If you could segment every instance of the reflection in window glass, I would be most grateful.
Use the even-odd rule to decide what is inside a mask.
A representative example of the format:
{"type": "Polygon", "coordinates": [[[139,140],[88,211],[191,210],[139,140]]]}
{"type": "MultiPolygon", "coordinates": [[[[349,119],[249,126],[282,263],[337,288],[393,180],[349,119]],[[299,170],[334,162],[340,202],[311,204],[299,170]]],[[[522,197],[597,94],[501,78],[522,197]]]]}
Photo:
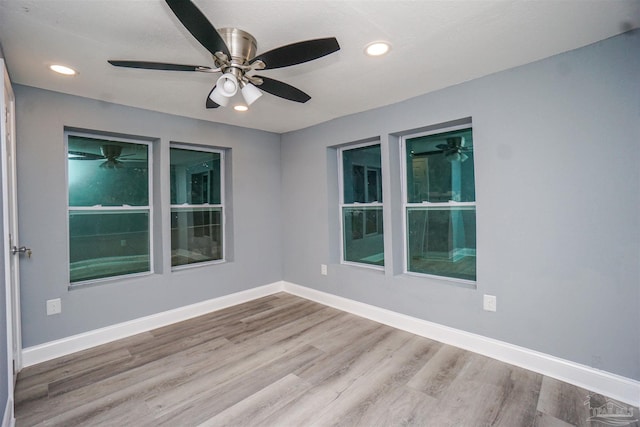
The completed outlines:
{"type": "Polygon", "coordinates": [[[370,208],[372,207],[343,207],[343,225],[344,229],[343,244],[344,261],[371,264],[380,266],[384,265],[384,247],[382,223],[382,207],[370,208]]]}
{"type": "Polygon", "coordinates": [[[342,152],[343,178],[343,201],[345,204],[358,203],[382,202],[382,188],[380,179],[381,169],[381,154],[380,145],[372,145],[359,148],[344,150],[342,152]]]}
{"type": "Polygon", "coordinates": [[[408,139],[406,141],[407,169],[407,187],[408,203],[414,203],[429,202],[433,203],[453,201],[460,202],[475,202],[475,189],[473,143],[471,129],[450,132],[408,139]]]}
{"type": "Polygon", "coordinates": [[[149,195],[149,144],[67,133],[67,164],[68,178],[70,283],[75,284],[81,282],[151,271],[150,249],[150,219],[151,215],[149,195]]]}
{"type": "Polygon", "coordinates": [[[379,144],[360,147],[340,150],[340,156],[342,171],[342,195],[343,253],[343,261],[384,266],[384,246],[381,169],[381,149],[379,144]]]}
{"type": "Polygon", "coordinates": [[[170,180],[171,184],[171,204],[190,204],[194,205],[205,204],[221,204],[221,173],[220,168],[221,153],[217,152],[199,151],[175,148],[171,148],[170,180]]]}
{"type": "Polygon", "coordinates": [[[189,208],[185,209],[175,208],[171,212],[171,219],[172,265],[175,266],[222,259],[222,227],[221,216],[222,212],[220,208],[189,208]]]}
{"type": "Polygon", "coordinates": [[[69,206],[93,206],[97,205],[108,206],[149,206],[148,169],[148,146],[144,144],[138,144],[69,135],[68,142],[69,206]]]}
{"type": "Polygon", "coordinates": [[[406,170],[406,196],[407,271],[472,281],[476,281],[476,229],[474,160],[472,130],[469,128],[422,136],[405,138],[406,170]]]}
{"type": "Polygon", "coordinates": [[[476,280],[476,265],[475,261],[476,247],[475,207],[464,207],[462,208],[409,208],[407,213],[408,255],[408,271],[469,280],[476,280]]]}
{"type": "Polygon", "coordinates": [[[223,216],[222,195],[222,153],[217,151],[204,151],[181,148],[170,148],[170,155],[171,225],[172,267],[180,266],[223,259],[223,216]]]}
{"type": "Polygon", "coordinates": [[[70,252],[71,267],[70,272],[71,282],[78,282],[149,271],[150,267],[149,250],[149,213],[145,211],[76,211],[69,214],[70,252]]]}

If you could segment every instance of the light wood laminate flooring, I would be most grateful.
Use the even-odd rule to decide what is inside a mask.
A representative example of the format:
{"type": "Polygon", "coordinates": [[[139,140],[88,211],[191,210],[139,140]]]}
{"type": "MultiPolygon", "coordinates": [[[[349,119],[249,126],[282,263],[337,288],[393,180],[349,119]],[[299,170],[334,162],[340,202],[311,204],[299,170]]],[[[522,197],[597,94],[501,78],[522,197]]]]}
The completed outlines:
{"type": "Polygon", "coordinates": [[[16,388],[16,426],[406,426],[598,426],[589,422],[588,391],[505,363],[402,331],[285,293],[279,293],[27,368],[20,373],[16,388]]]}

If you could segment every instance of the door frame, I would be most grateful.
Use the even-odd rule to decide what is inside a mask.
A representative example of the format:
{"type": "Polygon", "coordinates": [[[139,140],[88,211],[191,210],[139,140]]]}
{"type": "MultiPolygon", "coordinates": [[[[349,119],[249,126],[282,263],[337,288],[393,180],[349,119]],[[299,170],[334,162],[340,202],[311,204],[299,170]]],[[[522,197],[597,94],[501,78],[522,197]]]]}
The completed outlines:
{"type": "Polygon", "coordinates": [[[0,134],[0,152],[2,176],[2,224],[4,251],[3,252],[6,307],[8,376],[10,380],[8,386],[8,396],[13,404],[14,387],[17,374],[22,367],[22,356],[19,269],[19,254],[12,254],[11,247],[19,245],[18,232],[16,169],[16,159],[15,152],[16,148],[15,133],[15,98],[4,59],[0,58],[0,66],[3,77],[3,82],[0,99],[0,111],[2,122],[0,134]]]}

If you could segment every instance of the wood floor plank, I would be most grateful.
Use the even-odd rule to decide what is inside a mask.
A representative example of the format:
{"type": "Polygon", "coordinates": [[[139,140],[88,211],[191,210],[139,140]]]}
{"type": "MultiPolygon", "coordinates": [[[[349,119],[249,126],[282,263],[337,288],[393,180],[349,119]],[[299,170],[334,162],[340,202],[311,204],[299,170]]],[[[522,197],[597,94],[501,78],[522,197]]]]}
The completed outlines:
{"type": "MultiPolygon", "coordinates": [[[[532,418],[534,420],[537,413],[537,402],[539,398],[542,380],[542,375],[523,369],[510,366],[492,359],[489,364],[499,369],[503,366],[507,368],[508,376],[504,376],[498,386],[501,387],[501,400],[493,405],[495,410],[491,412],[490,425],[508,427],[528,424],[532,418]]],[[[488,372],[495,372],[497,369],[488,368],[488,372]]],[[[496,374],[494,378],[499,377],[496,374]]]]}
{"type": "Polygon", "coordinates": [[[156,426],[171,426],[180,425],[183,419],[188,419],[191,424],[200,424],[226,409],[251,396],[273,383],[278,381],[300,367],[310,363],[321,355],[321,351],[311,346],[307,346],[277,359],[267,365],[239,376],[221,386],[213,387],[198,394],[189,396],[189,399],[177,404],[175,403],[170,407],[166,406],[150,405],[151,409],[157,414],[163,414],[156,419],[156,426]]]}
{"type": "Polygon", "coordinates": [[[283,324],[280,328],[272,329],[262,335],[260,340],[245,341],[226,351],[218,352],[218,358],[209,362],[206,366],[198,367],[194,370],[186,369],[187,375],[193,378],[169,392],[160,394],[147,399],[148,403],[164,412],[164,408],[173,408],[181,405],[180,401],[184,400],[184,396],[190,396],[206,394],[211,390],[212,384],[222,386],[249,372],[261,370],[278,358],[288,357],[299,348],[308,347],[309,334],[299,337],[300,332],[307,330],[316,324],[330,319],[338,314],[334,309],[328,309],[325,313],[322,309],[315,312],[302,321],[283,324]]]}
{"type": "Polygon", "coordinates": [[[145,396],[163,392],[162,388],[152,380],[166,379],[167,387],[174,388],[187,378],[183,370],[187,367],[207,362],[213,352],[220,350],[233,345],[225,339],[221,339],[203,344],[195,353],[193,349],[187,349],[171,356],[112,376],[106,379],[66,393],[36,401],[16,401],[16,411],[19,425],[33,425],[49,418],[53,418],[58,415],[68,411],[72,408],[86,407],[96,400],[135,392],[140,384],[145,383],[151,385],[146,391],[145,396]],[[165,377],[165,373],[170,375],[165,377]]]}
{"type": "Polygon", "coordinates": [[[238,343],[252,339],[270,330],[278,328],[285,324],[296,322],[296,321],[312,314],[325,308],[315,303],[306,301],[302,301],[281,310],[273,310],[272,315],[265,318],[260,317],[242,321],[244,327],[235,333],[229,333],[225,335],[232,342],[238,343]]]}
{"type": "Polygon", "coordinates": [[[432,413],[438,409],[438,400],[417,390],[404,386],[398,386],[381,395],[374,405],[369,405],[359,418],[353,425],[363,427],[409,426],[427,426],[431,425],[432,413]]]}
{"type": "Polygon", "coordinates": [[[590,415],[588,408],[584,403],[590,393],[586,390],[548,377],[543,377],[537,410],[560,420],[579,427],[586,427],[590,425],[588,419],[590,415]]]}
{"type": "Polygon", "coordinates": [[[44,375],[50,371],[60,369],[72,371],[76,369],[86,360],[95,360],[95,358],[101,358],[105,355],[120,349],[125,349],[136,343],[149,341],[154,336],[149,332],[145,332],[112,342],[94,347],[47,361],[36,365],[30,366],[22,370],[18,376],[21,383],[26,381],[26,379],[32,376],[38,376],[38,380],[42,380],[44,375]]]}
{"type": "Polygon", "coordinates": [[[309,390],[312,386],[295,375],[289,374],[286,376],[245,399],[233,405],[217,414],[208,420],[199,425],[199,427],[220,427],[227,426],[232,427],[245,426],[264,425],[264,421],[291,401],[309,390]]]}
{"type": "Polygon", "coordinates": [[[105,349],[103,353],[89,357],[74,359],[72,363],[66,363],[58,365],[38,375],[32,375],[21,378],[20,386],[16,391],[17,399],[22,400],[28,400],[22,396],[22,393],[28,393],[28,389],[33,386],[42,384],[44,382],[52,382],[59,378],[74,375],[81,375],[87,372],[92,371],[104,365],[115,363],[120,363],[132,357],[127,348],[116,348],[110,351],[105,349]]]}
{"type": "Polygon", "coordinates": [[[534,422],[533,427],[574,427],[574,425],[563,421],[549,415],[541,412],[537,412],[534,422]]]}
{"type": "Polygon", "coordinates": [[[145,351],[131,351],[132,355],[129,358],[110,362],[96,367],[95,369],[69,375],[59,380],[49,383],[49,395],[52,396],[74,390],[109,377],[166,357],[186,348],[190,348],[209,341],[215,340],[220,338],[220,331],[214,328],[191,336],[184,336],[172,342],[165,342],[156,346],[145,346],[145,351]]]}
{"type": "Polygon", "coordinates": [[[588,391],[493,359],[439,343],[285,293],[279,293],[161,328],[31,367],[20,373],[16,387],[16,426],[133,426],[137,427],[178,426],[352,426],[463,426],[546,427],[588,426],[588,407],[583,404],[589,395],[588,391]]]}
{"type": "Polygon", "coordinates": [[[426,362],[419,372],[408,382],[408,386],[435,398],[441,397],[442,395],[468,363],[471,356],[470,352],[451,346],[440,345],[436,354],[426,362]]]}
{"type": "Polygon", "coordinates": [[[266,420],[266,425],[279,425],[285,423],[289,425],[309,425],[326,412],[327,408],[334,402],[346,398],[349,394],[351,385],[375,371],[380,364],[393,353],[393,349],[399,349],[410,340],[412,335],[380,325],[380,329],[383,333],[371,347],[359,353],[342,367],[325,377],[312,376],[308,378],[303,373],[309,369],[302,369],[298,371],[300,377],[314,384],[313,389],[308,393],[293,401],[273,416],[266,420]]]}
{"type": "Polygon", "coordinates": [[[341,399],[336,400],[315,415],[319,420],[307,420],[304,424],[317,425],[343,425],[347,426],[363,424],[363,419],[367,419],[367,412],[376,407],[383,401],[386,395],[399,387],[405,386],[409,380],[433,354],[435,342],[411,335],[408,340],[396,347],[387,345],[385,357],[379,361],[374,369],[356,378],[346,389],[341,392],[341,399]]]}

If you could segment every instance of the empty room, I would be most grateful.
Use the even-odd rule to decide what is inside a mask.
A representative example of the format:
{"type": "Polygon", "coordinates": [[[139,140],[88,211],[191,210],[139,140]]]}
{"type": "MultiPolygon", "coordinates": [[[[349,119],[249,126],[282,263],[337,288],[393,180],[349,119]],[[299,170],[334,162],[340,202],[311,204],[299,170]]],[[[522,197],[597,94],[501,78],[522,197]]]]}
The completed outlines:
{"type": "Polygon", "coordinates": [[[640,426],[640,0],[482,0],[474,1],[238,0],[5,0],[0,3],[0,62],[3,75],[0,162],[3,240],[0,345],[0,427],[21,426],[640,426]]]}

